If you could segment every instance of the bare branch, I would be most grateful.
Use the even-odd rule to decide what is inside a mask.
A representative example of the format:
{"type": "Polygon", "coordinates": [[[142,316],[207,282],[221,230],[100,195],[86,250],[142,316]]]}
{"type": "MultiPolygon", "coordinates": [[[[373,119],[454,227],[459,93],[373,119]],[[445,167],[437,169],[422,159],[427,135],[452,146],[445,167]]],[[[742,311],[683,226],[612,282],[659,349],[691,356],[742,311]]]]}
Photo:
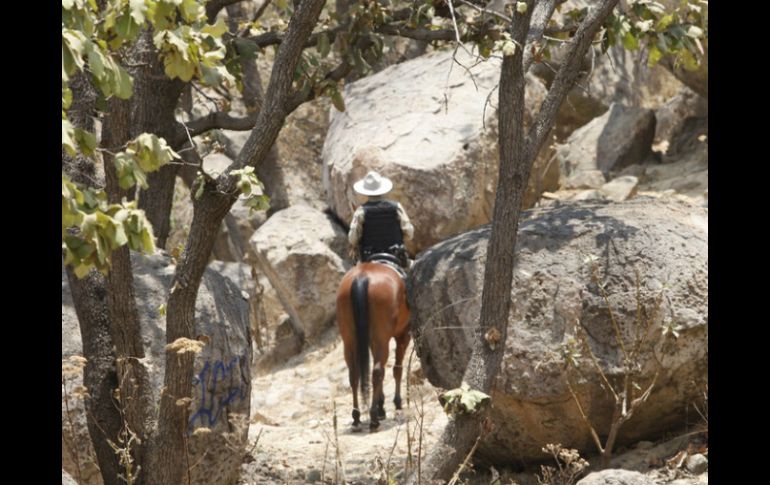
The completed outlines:
{"type": "Polygon", "coordinates": [[[448,40],[453,40],[455,37],[454,30],[450,29],[432,30],[424,28],[411,28],[400,25],[392,24],[382,24],[374,29],[376,32],[388,35],[392,35],[425,41],[448,40]]]}
{"type": "Polygon", "coordinates": [[[461,3],[472,8],[476,11],[494,16],[511,24],[512,20],[513,19],[495,11],[489,10],[467,1],[468,0],[457,0],[461,3]]]}
{"type": "Polygon", "coordinates": [[[244,0],[210,0],[205,6],[208,23],[213,24],[218,13],[224,8],[230,5],[232,5],[240,2],[244,0]]]}
{"type": "MultiPolygon", "coordinates": [[[[532,15],[532,19],[529,32],[527,38],[527,44],[534,44],[540,41],[544,34],[548,22],[551,18],[557,4],[557,0],[548,0],[535,3],[532,15]]],[[[528,72],[535,58],[531,49],[524,52],[524,73],[528,72]]]]}
{"type": "MultiPolygon", "coordinates": [[[[297,109],[300,105],[317,98],[319,93],[312,89],[306,94],[297,91],[288,102],[287,105],[287,111],[290,113],[297,109]]],[[[352,71],[352,66],[345,60],[325,76],[324,80],[338,81],[346,77],[352,71]]]]}
{"type": "Polygon", "coordinates": [[[528,159],[532,158],[538,152],[553,124],[558,110],[567,94],[574,84],[579,74],[579,68],[593,38],[598,31],[603,21],[615,6],[619,0],[603,0],[598,5],[590,7],[587,17],[578,29],[573,39],[574,45],[569,51],[557,74],[537,116],[531,127],[527,138],[526,153],[528,159]]]}
{"type": "Polygon", "coordinates": [[[247,131],[253,128],[259,113],[255,112],[246,117],[235,117],[226,112],[216,111],[197,119],[190,121],[187,125],[190,135],[194,137],[213,129],[224,129],[236,131],[247,131]]]}

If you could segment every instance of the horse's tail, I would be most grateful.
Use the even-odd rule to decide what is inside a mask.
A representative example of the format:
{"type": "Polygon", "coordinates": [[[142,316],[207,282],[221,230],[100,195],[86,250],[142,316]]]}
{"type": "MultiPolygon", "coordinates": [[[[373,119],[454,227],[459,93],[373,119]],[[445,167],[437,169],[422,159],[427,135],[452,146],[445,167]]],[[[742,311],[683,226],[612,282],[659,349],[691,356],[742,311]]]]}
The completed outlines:
{"type": "Polygon", "coordinates": [[[364,402],[367,402],[369,367],[369,322],[368,291],[369,279],[365,276],[359,276],[353,280],[351,288],[351,298],[353,314],[356,330],[356,361],[359,371],[360,388],[364,402]]]}

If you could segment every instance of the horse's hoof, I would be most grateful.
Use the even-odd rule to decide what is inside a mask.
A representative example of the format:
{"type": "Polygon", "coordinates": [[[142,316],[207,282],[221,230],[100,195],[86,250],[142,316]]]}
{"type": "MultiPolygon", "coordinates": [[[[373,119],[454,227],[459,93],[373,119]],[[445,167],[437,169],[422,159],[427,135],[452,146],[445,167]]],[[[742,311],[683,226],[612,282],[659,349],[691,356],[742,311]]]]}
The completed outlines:
{"type": "Polygon", "coordinates": [[[378,418],[383,420],[387,418],[386,413],[384,409],[380,409],[378,412],[378,418]]]}
{"type": "Polygon", "coordinates": [[[373,432],[378,430],[380,426],[380,423],[378,422],[370,422],[370,432],[373,432]]]}
{"type": "Polygon", "coordinates": [[[358,432],[362,431],[361,423],[360,422],[358,423],[353,423],[351,427],[352,432],[358,432]]]}
{"type": "Polygon", "coordinates": [[[394,418],[397,424],[402,424],[405,422],[404,414],[402,410],[396,410],[394,418]]]}

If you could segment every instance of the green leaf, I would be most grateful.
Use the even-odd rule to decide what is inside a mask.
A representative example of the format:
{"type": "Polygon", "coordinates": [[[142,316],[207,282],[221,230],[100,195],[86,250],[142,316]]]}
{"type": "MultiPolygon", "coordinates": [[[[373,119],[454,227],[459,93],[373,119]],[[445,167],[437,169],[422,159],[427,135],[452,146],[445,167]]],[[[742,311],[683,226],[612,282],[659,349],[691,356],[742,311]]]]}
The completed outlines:
{"type": "Polygon", "coordinates": [[[322,33],[318,39],[317,48],[319,55],[323,58],[327,57],[329,53],[331,48],[329,38],[326,33],[322,33]]]}
{"type": "Polygon", "coordinates": [[[145,22],[145,13],[147,10],[147,5],[145,0],[130,0],[129,4],[130,6],[131,12],[130,14],[136,24],[141,25],[145,22]]]}
{"type": "Polygon", "coordinates": [[[139,25],[134,20],[131,14],[124,14],[117,18],[115,25],[115,31],[118,36],[118,41],[128,41],[133,40],[139,31],[139,25]]]}
{"type": "Polygon", "coordinates": [[[685,70],[692,71],[698,70],[699,64],[697,60],[691,51],[687,50],[682,50],[681,55],[681,59],[683,63],[685,70]]]}
{"type": "Polygon", "coordinates": [[[200,19],[205,18],[205,10],[201,3],[203,3],[198,0],[182,0],[180,10],[184,19],[189,22],[193,22],[200,19]]]}
{"type": "Polygon", "coordinates": [[[341,112],[345,112],[345,105],[344,100],[340,92],[335,89],[331,95],[331,99],[332,103],[337,110],[341,112]]]}
{"type": "Polygon", "coordinates": [[[95,152],[98,145],[96,135],[85,130],[79,129],[75,129],[75,136],[80,150],[84,155],[88,156],[92,156],[95,152]]]}
{"type": "Polygon", "coordinates": [[[657,46],[653,44],[654,45],[650,45],[649,50],[648,61],[647,63],[648,67],[652,67],[656,65],[660,61],[664,54],[659,50],[657,46]]]}
{"type": "Polygon", "coordinates": [[[698,39],[703,37],[704,33],[702,29],[700,27],[693,25],[691,25],[687,30],[686,35],[694,39],[698,39]]]}
{"type": "Polygon", "coordinates": [[[133,80],[126,70],[122,66],[116,65],[117,70],[116,74],[115,95],[122,99],[127,99],[132,96],[133,88],[133,80]]]}
{"type": "Polygon", "coordinates": [[[670,14],[661,18],[656,25],[655,31],[660,32],[665,30],[670,25],[674,22],[675,18],[674,14],[670,14]]]}
{"type": "Polygon", "coordinates": [[[631,32],[627,32],[623,37],[623,45],[625,49],[632,50],[636,50],[639,48],[639,44],[638,40],[631,32]]]}
{"type": "MultiPolygon", "coordinates": [[[[202,33],[208,34],[218,38],[222,36],[227,31],[227,27],[223,19],[219,18],[216,23],[212,25],[208,25],[204,26],[201,30],[202,33]]],[[[196,0],[190,0],[194,2],[196,0]]]]}
{"type": "Polygon", "coordinates": [[[77,152],[77,148],[75,140],[75,134],[73,125],[67,120],[63,118],[62,123],[62,144],[67,151],[71,156],[75,156],[77,152]]]}
{"type": "Polygon", "coordinates": [[[251,60],[256,59],[259,48],[256,43],[247,39],[240,38],[236,38],[233,42],[239,57],[246,60],[251,60]]]}

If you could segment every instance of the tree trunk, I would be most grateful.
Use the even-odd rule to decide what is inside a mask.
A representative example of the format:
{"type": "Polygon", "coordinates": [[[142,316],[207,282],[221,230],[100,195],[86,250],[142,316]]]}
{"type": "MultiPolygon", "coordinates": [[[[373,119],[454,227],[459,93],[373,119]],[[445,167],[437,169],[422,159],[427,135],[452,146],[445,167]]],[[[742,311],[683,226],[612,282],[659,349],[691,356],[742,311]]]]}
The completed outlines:
{"type": "MultiPolygon", "coordinates": [[[[491,235],[488,245],[480,319],[472,354],[463,378],[470,387],[488,393],[496,376],[503,354],[510,303],[510,295],[513,266],[513,255],[519,211],[532,163],[524,163],[523,143],[524,123],[524,92],[523,49],[517,48],[513,56],[504,56],[499,89],[499,145],[500,155],[499,178],[494,208],[491,235]]],[[[440,445],[433,449],[422,466],[422,479],[447,481],[462,462],[476,440],[483,432],[482,425],[486,413],[475,413],[468,415],[459,415],[449,422],[440,440],[440,445]]],[[[532,7],[531,2],[525,15],[515,15],[512,27],[512,39],[520,45],[524,44],[529,29],[532,7]]]]}
{"type": "MultiPolygon", "coordinates": [[[[499,136],[500,158],[499,178],[487,255],[479,325],[471,357],[462,380],[472,388],[490,394],[502,360],[510,306],[515,247],[522,200],[533,163],[554,122],[558,109],[577,78],[581,61],[604,18],[608,16],[618,0],[603,0],[598,6],[594,6],[574,36],[572,49],[561,66],[526,139],[524,137],[524,57],[519,47],[512,56],[504,56],[499,89],[499,136]]],[[[484,434],[486,413],[482,411],[469,415],[459,415],[449,422],[439,442],[422,465],[421,478],[414,472],[407,483],[436,480],[446,481],[458,467],[478,437],[484,434]]],[[[518,45],[523,45],[528,33],[533,10],[542,10],[542,4],[550,8],[546,21],[553,13],[553,2],[545,1],[533,9],[533,1],[528,1],[528,9],[524,15],[515,13],[510,35],[518,45]]]]}
{"type": "MultiPolygon", "coordinates": [[[[168,303],[166,336],[168,344],[179,338],[194,339],[195,302],[201,279],[214,243],[212,235],[218,230],[224,217],[228,213],[238,194],[234,178],[229,175],[232,170],[248,165],[258,167],[265,159],[289,113],[287,107],[292,91],[293,75],[305,43],[317,21],[325,0],[305,0],[296,8],[277,54],[265,101],[252,133],[235,163],[215,181],[207,181],[203,195],[194,204],[194,216],[183,257],[177,268],[168,303]]],[[[164,378],[164,389],[161,395],[158,432],[153,436],[151,447],[153,451],[148,457],[147,470],[155,483],[172,484],[185,483],[187,419],[176,404],[178,399],[192,396],[193,357],[189,354],[176,355],[169,353],[166,358],[166,370],[164,378]]]]}
{"type": "MultiPolygon", "coordinates": [[[[118,476],[120,469],[117,455],[108,444],[108,440],[115,441],[122,426],[122,420],[113,400],[113,390],[117,388],[117,378],[108,310],[104,277],[96,271],[91,271],[84,279],[77,278],[69,265],[66,271],[80,330],[83,355],[87,360],[84,370],[83,382],[90,397],[85,400],[86,420],[90,438],[96,454],[97,461],[106,485],[121,485],[118,476]]],[[[73,102],[67,114],[74,126],[90,131],[94,129],[93,116],[95,107],[96,93],[85,74],[79,73],[71,80],[70,85],[73,95],[73,102]]],[[[84,186],[99,187],[105,181],[99,180],[93,160],[80,156],[74,158],[62,153],[62,168],[73,181],[84,186]]]]}
{"type": "MultiPolygon", "coordinates": [[[[273,143],[267,158],[259,167],[256,173],[259,179],[265,185],[265,192],[270,199],[269,215],[289,206],[289,201],[282,169],[281,170],[277,143],[273,143]]],[[[262,109],[264,101],[264,91],[256,59],[244,59],[240,62],[243,86],[242,99],[249,112],[256,112],[262,109]]],[[[229,27],[231,32],[237,32],[238,19],[245,18],[242,4],[235,4],[227,7],[229,19],[229,27]]],[[[234,160],[238,155],[231,146],[226,146],[226,154],[234,160]]],[[[239,238],[239,234],[230,234],[231,239],[239,238]]]]}
{"type": "Polygon", "coordinates": [[[76,277],[70,267],[66,267],[67,275],[81,334],[83,356],[87,359],[83,380],[90,397],[85,400],[86,419],[90,437],[95,451],[100,471],[106,485],[123,485],[117,474],[122,472],[118,461],[118,457],[109,445],[108,440],[115,442],[123,425],[121,417],[113,397],[113,392],[118,385],[107,304],[104,276],[94,270],[82,279],[76,277]]]}
{"type": "MultiPolygon", "coordinates": [[[[133,273],[131,265],[129,249],[127,245],[114,251],[111,256],[112,262],[107,278],[107,301],[112,330],[112,338],[117,358],[116,363],[120,393],[119,406],[128,427],[140,439],[131,448],[137,466],[144,468],[144,452],[150,425],[152,405],[150,401],[149,378],[147,370],[139,360],[145,357],[133,285],[133,273]]],[[[132,138],[130,131],[131,121],[131,101],[114,98],[110,101],[110,110],[104,121],[102,139],[109,152],[115,152],[132,138]]],[[[120,189],[112,155],[105,153],[104,158],[107,196],[110,203],[118,203],[125,198],[131,198],[133,191],[120,189]]],[[[140,484],[145,483],[145,477],[141,473],[134,483],[140,484]]]]}
{"type": "MultiPolygon", "coordinates": [[[[133,110],[130,128],[130,138],[135,137],[145,132],[154,134],[165,139],[175,149],[187,141],[187,136],[175,118],[175,111],[185,83],[178,79],[171,80],[165,74],[162,62],[152,42],[152,30],[145,30],[137,40],[134,51],[138,53],[134,62],[141,66],[130,70],[134,79],[133,110]]],[[[139,197],[139,208],[143,209],[154,230],[157,246],[164,249],[170,230],[170,216],[172,205],[175,179],[179,165],[167,164],[158,171],[149,174],[147,179],[149,188],[141,190],[139,197]]]]}

